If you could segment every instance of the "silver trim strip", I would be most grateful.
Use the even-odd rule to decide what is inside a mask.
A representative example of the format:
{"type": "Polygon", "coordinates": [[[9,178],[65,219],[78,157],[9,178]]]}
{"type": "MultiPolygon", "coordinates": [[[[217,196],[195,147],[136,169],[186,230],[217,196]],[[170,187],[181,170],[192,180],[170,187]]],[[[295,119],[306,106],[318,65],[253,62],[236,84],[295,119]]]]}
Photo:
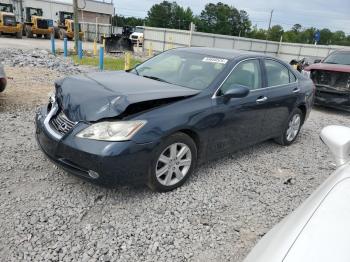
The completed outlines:
{"type": "Polygon", "coordinates": [[[52,107],[50,111],[47,115],[44,121],[44,125],[46,129],[52,136],[58,140],[60,140],[62,137],[63,136],[59,134],[54,131],[51,127],[49,123],[49,122],[53,116],[57,113],[58,109],[58,105],[59,104],[55,103],[51,105],[53,106],[52,107]]]}

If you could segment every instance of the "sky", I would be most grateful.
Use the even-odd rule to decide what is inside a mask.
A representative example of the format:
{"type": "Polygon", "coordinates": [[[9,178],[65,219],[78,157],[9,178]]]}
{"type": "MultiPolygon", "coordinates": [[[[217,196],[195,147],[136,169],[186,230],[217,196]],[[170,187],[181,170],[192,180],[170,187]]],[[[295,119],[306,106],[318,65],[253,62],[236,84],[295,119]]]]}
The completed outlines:
{"type": "MultiPolygon", "coordinates": [[[[279,24],[286,29],[291,28],[294,24],[299,23],[305,27],[328,28],[332,31],[342,30],[350,36],[350,0],[290,0],[288,1],[282,0],[221,0],[221,2],[231,5],[240,10],[242,9],[248,12],[252,24],[258,26],[258,28],[267,28],[271,10],[273,9],[272,25],[279,24]]],[[[127,16],[145,17],[148,11],[153,4],[162,2],[162,0],[113,0],[117,14],[127,16]]],[[[220,1],[210,0],[175,0],[179,5],[191,8],[195,15],[199,15],[205,4],[210,2],[215,3],[220,1]]]]}

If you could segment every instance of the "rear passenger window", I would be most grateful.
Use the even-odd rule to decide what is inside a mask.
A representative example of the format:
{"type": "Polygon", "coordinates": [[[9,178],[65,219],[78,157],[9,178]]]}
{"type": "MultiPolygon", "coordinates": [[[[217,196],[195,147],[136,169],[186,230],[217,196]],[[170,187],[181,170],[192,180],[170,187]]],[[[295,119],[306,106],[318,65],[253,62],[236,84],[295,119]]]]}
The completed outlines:
{"type": "MultiPolygon", "coordinates": [[[[269,87],[281,85],[285,85],[290,83],[290,73],[292,75],[287,67],[276,61],[272,60],[265,60],[266,73],[267,79],[267,87],[269,87]]],[[[291,81],[291,82],[295,82],[296,81],[291,81]]]]}

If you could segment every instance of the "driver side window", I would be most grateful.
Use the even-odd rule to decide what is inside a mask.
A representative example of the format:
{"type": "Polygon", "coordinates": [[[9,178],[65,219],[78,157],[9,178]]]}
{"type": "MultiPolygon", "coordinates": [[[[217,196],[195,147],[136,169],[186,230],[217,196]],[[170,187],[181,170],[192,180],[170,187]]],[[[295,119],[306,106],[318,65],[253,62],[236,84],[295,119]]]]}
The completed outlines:
{"type": "Polygon", "coordinates": [[[250,60],[244,61],[238,64],[235,69],[234,69],[226,80],[221,87],[220,90],[219,94],[221,95],[225,93],[226,91],[230,89],[233,84],[236,84],[245,86],[251,90],[253,90],[257,89],[261,87],[261,79],[260,64],[258,60],[256,59],[252,59],[250,60]]]}

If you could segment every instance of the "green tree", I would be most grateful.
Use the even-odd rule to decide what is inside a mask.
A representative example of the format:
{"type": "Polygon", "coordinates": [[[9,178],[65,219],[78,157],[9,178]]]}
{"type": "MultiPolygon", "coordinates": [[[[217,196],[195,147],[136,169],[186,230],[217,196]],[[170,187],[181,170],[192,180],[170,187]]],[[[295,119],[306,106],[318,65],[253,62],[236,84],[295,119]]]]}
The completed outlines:
{"type": "Polygon", "coordinates": [[[220,2],[216,4],[211,3],[207,4],[204,9],[201,13],[197,20],[198,24],[197,25],[198,31],[213,33],[217,34],[232,35],[244,35],[250,31],[251,23],[249,19],[248,15],[244,10],[239,11],[234,7],[220,2]]]}
{"type": "Polygon", "coordinates": [[[321,30],[320,31],[320,40],[319,44],[327,45],[332,44],[332,36],[333,34],[329,29],[325,28],[321,30]]]}
{"type": "Polygon", "coordinates": [[[117,15],[112,18],[112,24],[115,26],[121,27],[124,26],[142,26],[144,23],[144,19],[140,18],[133,17],[129,17],[119,16],[117,15]]]}
{"type": "Polygon", "coordinates": [[[292,27],[291,31],[296,32],[294,33],[298,33],[302,30],[302,26],[300,24],[296,24],[292,27]]]}
{"type": "Polygon", "coordinates": [[[268,40],[275,41],[280,41],[280,37],[283,35],[284,31],[283,32],[283,27],[279,25],[274,25],[268,32],[268,40]]]}
{"type": "Polygon", "coordinates": [[[149,26],[158,27],[169,28],[184,29],[188,29],[190,24],[193,19],[193,11],[189,8],[185,9],[174,2],[163,1],[159,4],[153,5],[148,12],[146,24],[149,26]]]}

